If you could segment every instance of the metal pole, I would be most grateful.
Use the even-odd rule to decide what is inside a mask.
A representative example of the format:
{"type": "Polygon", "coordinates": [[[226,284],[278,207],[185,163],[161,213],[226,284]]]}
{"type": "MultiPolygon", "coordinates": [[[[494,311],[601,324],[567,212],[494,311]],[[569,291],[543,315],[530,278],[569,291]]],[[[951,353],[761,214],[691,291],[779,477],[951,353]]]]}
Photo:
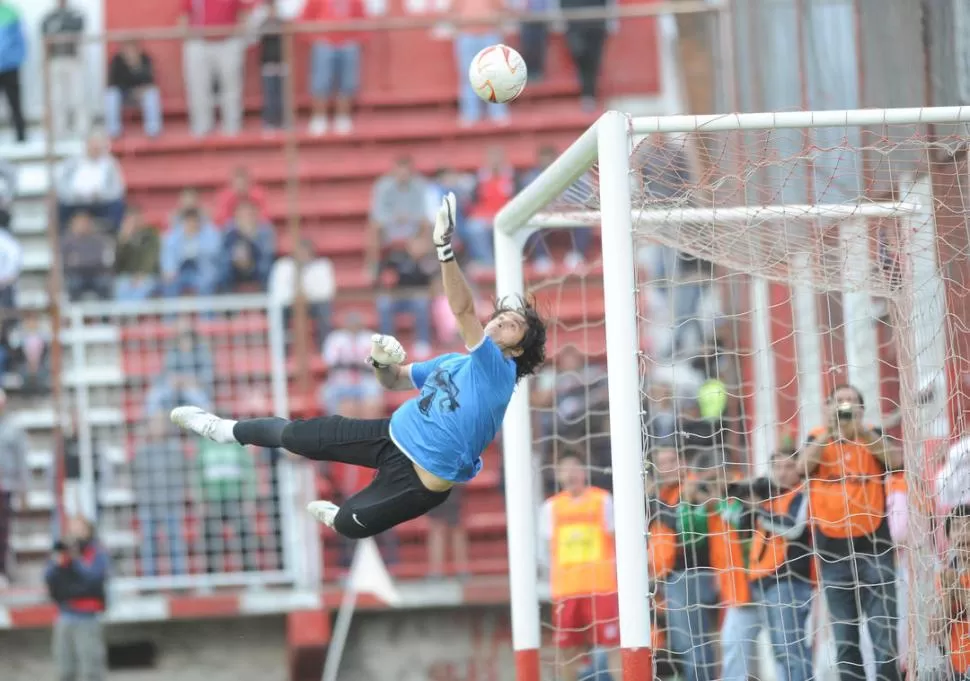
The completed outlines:
{"type": "Polygon", "coordinates": [[[601,117],[598,129],[601,209],[603,214],[602,241],[610,418],[611,457],[613,474],[616,565],[619,600],[619,619],[624,678],[645,681],[652,678],[651,623],[651,606],[646,554],[646,515],[643,483],[640,379],[637,324],[637,299],[629,175],[630,167],[630,142],[628,117],[611,110],[601,117]]]}
{"type": "Polygon", "coordinates": [[[52,339],[50,354],[51,384],[52,400],[56,415],[52,430],[55,460],[55,491],[57,510],[62,529],[65,518],[64,498],[63,500],[65,471],[63,431],[61,424],[66,405],[64,400],[63,383],[63,345],[60,300],[63,289],[60,237],[59,215],[56,188],[56,167],[57,159],[52,112],[51,80],[48,41],[44,40],[42,44],[43,104],[44,159],[48,185],[48,226],[47,231],[48,245],[51,255],[51,266],[48,290],[48,312],[50,319],[52,339]]]}

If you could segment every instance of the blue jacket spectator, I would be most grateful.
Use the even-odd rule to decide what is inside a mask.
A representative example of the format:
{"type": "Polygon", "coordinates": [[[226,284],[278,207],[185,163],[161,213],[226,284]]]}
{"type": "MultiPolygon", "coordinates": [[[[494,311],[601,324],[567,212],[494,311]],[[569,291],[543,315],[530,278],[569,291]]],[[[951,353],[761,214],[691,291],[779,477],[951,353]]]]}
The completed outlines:
{"type": "Polygon", "coordinates": [[[59,613],[53,632],[53,649],[60,679],[81,678],[81,672],[86,679],[103,679],[105,671],[104,641],[100,615],[105,611],[109,563],[108,555],[95,538],[93,525],[84,518],[74,517],[69,520],[67,533],[63,540],[55,544],[54,551],[46,571],[45,578],[50,598],[56,603],[59,613]]]}
{"type": "Polygon", "coordinates": [[[12,2],[1,1],[0,6],[0,72],[18,70],[25,60],[27,51],[21,15],[12,2]]]}
{"type": "Polygon", "coordinates": [[[216,292],[220,274],[220,260],[222,256],[222,236],[212,223],[204,219],[199,209],[189,208],[183,212],[163,238],[161,246],[160,263],[163,281],[163,293],[167,296],[178,296],[190,293],[210,295],[216,292]]]}
{"type": "Polygon", "coordinates": [[[261,290],[266,290],[275,255],[275,233],[271,225],[261,220],[256,206],[248,202],[241,202],[236,209],[234,219],[229,224],[222,247],[223,255],[222,265],[223,269],[222,281],[225,289],[231,291],[242,285],[256,285],[261,290]]]}
{"type": "Polygon", "coordinates": [[[20,69],[26,58],[26,45],[20,13],[12,3],[5,0],[0,0],[0,89],[8,102],[17,141],[22,143],[26,138],[26,125],[22,108],[20,77],[20,69]]]}

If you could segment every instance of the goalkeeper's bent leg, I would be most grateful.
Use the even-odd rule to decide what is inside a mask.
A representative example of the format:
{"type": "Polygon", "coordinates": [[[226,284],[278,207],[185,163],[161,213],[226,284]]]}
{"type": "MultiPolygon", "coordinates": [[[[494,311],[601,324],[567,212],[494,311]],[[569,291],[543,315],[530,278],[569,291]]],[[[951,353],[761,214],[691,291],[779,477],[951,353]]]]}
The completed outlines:
{"type": "Polygon", "coordinates": [[[233,435],[240,444],[247,445],[253,445],[271,448],[278,448],[283,447],[283,436],[285,429],[291,422],[286,419],[278,417],[267,417],[237,421],[233,427],[233,435]]]}
{"type": "Polygon", "coordinates": [[[379,473],[369,485],[342,504],[333,521],[333,529],[344,536],[355,540],[373,536],[414,518],[421,516],[442,503],[448,498],[451,491],[437,492],[427,489],[418,476],[411,461],[402,453],[397,450],[383,461],[379,473]]]}

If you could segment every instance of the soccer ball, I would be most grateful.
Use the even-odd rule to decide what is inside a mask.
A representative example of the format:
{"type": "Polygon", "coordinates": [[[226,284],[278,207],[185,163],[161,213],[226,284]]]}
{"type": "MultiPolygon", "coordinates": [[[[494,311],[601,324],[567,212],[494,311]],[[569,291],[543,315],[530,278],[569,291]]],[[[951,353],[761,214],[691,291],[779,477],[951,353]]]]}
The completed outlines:
{"type": "Polygon", "coordinates": [[[511,101],[518,97],[524,89],[527,81],[527,67],[521,55],[514,49],[503,44],[499,44],[484,48],[474,58],[469,67],[469,80],[476,93],[482,100],[492,103],[503,103],[511,101]]]}

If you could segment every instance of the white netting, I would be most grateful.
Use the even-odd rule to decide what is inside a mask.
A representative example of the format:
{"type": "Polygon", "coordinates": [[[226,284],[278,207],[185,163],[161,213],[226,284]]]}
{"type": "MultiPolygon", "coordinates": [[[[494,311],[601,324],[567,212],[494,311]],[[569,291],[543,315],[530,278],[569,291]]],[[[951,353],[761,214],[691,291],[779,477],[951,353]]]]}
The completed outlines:
{"type": "MultiPolygon", "coordinates": [[[[966,367],[965,286],[969,275],[964,125],[896,126],[871,131],[855,127],[657,135],[640,141],[631,156],[640,335],[644,472],[650,521],[649,541],[661,676],[668,661],[689,679],[780,678],[845,678],[862,659],[870,679],[927,678],[938,672],[966,673],[964,595],[966,554],[944,537],[944,519],[954,506],[969,501],[970,458],[959,445],[948,453],[947,438],[961,434],[964,406],[960,380],[966,367]],[[834,439],[841,441],[817,449],[805,443],[834,439]]],[[[570,473],[566,454],[576,454],[591,485],[608,488],[610,463],[601,264],[595,244],[578,267],[571,254],[574,237],[550,228],[600,225],[597,165],[537,215],[544,239],[567,261],[559,270],[528,271],[527,287],[545,293],[555,354],[533,390],[535,452],[542,462],[545,498],[559,492],[570,473]],[[558,487],[550,471],[565,467],[558,487]]],[[[553,607],[543,622],[564,643],[551,658],[561,668],[602,635],[607,653],[619,647],[607,634],[611,611],[579,610],[563,618],[564,590],[553,585],[553,607]]],[[[570,551],[569,536],[609,561],[611,549],[549,512],[542,510],[553,583],[557,564],[570,551]]]]}
{"type": "Polygon", "coordinates": [[[272,376],[274,369],[270,314],[264,301],[240,299],[155,305],[155,309],[115,307],[74,315],[71,328],[77,347],[67,361],[67,374],[74,382],[73,408],[86,418],[67,413],[65,420],[68,456],[90,461],[94,469],[75,471],[82,487],[92,483],[97,509],[82,509],[97,516],[102,540],[112,553],[117,588],[188,589],[286,581],[283,499],[286,493],[280,451],[233,445],[217,445],[183,434],[167,417],[173,406],[192,403],[236,418],[271,413],[276,409],[272,376]]]}

